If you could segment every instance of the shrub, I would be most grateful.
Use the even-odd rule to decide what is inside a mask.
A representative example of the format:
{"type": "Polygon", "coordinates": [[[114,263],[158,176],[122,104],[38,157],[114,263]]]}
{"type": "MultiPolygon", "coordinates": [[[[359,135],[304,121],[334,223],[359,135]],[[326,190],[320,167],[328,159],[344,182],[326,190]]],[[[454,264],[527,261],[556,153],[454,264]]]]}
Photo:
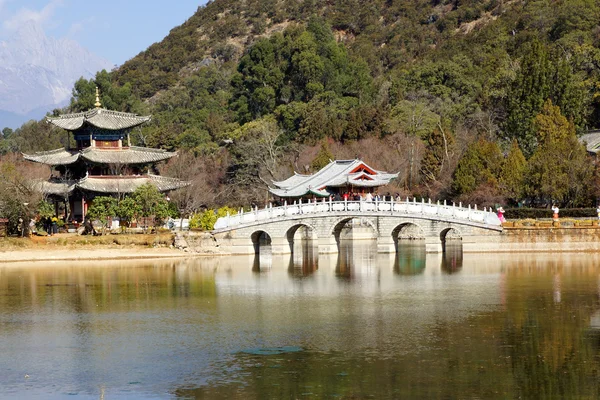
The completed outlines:
{"type": "MultiPolygon", "coordinates": [[[[552,209],[528,208],[512,208],[510,209],[506,209],[504,216],[508,219],[529,219],[552,218],[552,209]]],[[[584,218],[597,217],[596,208],[566,208],[560,210],[559,216],[562,218],[584,218]]]]}
{"type": "Polygon", "coordinates": [[[226,206],[217,210],[209,209],[201,213],[194,213],[191,217],[189,221],[189,225],[190,229],[212,230],[218,218],[226,216],[229,212],[229,215],[234,215],[238,212],[234,209],[226,206]]]}

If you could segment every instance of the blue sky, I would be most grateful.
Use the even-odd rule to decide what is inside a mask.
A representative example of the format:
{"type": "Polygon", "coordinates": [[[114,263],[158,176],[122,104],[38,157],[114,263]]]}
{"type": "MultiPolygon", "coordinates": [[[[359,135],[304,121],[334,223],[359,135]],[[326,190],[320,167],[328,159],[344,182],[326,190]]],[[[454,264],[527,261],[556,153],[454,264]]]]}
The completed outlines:
{"type": "Polygon", "coordinates": [[[91,51],[115,64],[119,65],[144,50],[153,43],[165,37],[172,28],[179,25],[192,16],[199,6],[206,4],[207,0],[57,0],[0,0],[0,40],[7,38],[24,21],[33,19],[41,24],[47,36],[58,38],[67,37],[75,40],[91,51]]]}

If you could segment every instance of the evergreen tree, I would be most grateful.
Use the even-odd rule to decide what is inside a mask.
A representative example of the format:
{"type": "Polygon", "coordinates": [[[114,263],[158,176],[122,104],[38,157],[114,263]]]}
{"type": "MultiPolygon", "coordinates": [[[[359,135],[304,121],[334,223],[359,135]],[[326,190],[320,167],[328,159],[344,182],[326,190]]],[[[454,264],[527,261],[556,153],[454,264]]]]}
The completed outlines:
{"type": "Polygon", "coordinates": [[[311,168],[313,171],[317,171],[321,169],[330,163],[334,159],[334,155],[331,152],[329,148],[327,140],[322,140],[319,152],[316,157],[312,160],[311,164],[311,168]]]}
{"type": "Polygon", "coordinates": [[[498,186],[498,179],[502,164],[502,154],[499,147],[496,143],[488,141],[484,139],[479,139],[478,141],[470,145],[465,153],[459,162],[454,174],[454,180],[452,186],[453,190],[459,195],[472,193],[481,185],[486,185],[495,188],[498,186]]]}
{"type": "Polygon", "coordinates": [[[504,128],[507,138],[517,140],[525,155],[530,156],[534,151],[537,145],[534,123],[534,119],[542,107],[545,100],[549,98],[551,93],[550,83],[551,75],[551,67],[548,52],[545,46],[535,39],[525,47],[520,69],[508,95],[506,108],[507,114],[504,128]]]}
{"type": "Polygon", "coordinates": [[[502,193],[508,199],[515,203],[516,203],[521,199],[525,192],[524,181],[527,164],[525,157],[520,149],[516,140],[513,140],[508,154],[502,165],[502,169],[499,182],[502,193]]]}
{"type": "Polygon", "coordinates": [[[535,119],[535,127],[540,145],[529,161],[529,165],[526,177],[527,194],[542,203],[558,202],[564,206],[580,206],[591,205],[590,193],[586,188],[592,183],[594,170],[585,148],[577,139],[574,124],[562,115],[559,107],[554,105],[549,99],[545,104],[542,111],[535,119]]]}

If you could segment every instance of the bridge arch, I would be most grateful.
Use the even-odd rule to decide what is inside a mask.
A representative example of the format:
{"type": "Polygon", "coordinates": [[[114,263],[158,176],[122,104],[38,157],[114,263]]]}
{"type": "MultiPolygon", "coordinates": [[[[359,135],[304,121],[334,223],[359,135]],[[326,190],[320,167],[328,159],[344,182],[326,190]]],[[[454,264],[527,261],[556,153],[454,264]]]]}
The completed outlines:
{"type": "Polygon", "coordinates": [[[348,222],[354,219],[359,219],[363,222],[366,222],[371,228],[376,237],[378,237],[378,230],[377,228],[371,219],[358,216],[350,216],[339,219],[332,224],[329,234],[334,236],[336,243],[339,244],[341,231],[348,222]]]}
{"type": "Polygon", "coordinates": [[[445,241],[449,239],[456,240],[462,240],[463,235],[461,231],[455,227],[448,227],[450,228],[443,229],[440,233],[440,240],[441,240],[443,244],[445,241]]]}
{"type": "Polygon", "coordinates": [[[287,229],[285,236],[286,237],[290,247],[290,251],[293,255],[294,243],[294,237],[298,230],[302,228],[306,228],[309,234],[313,240],[318,239],[317,232],[314,226],[304,222],[300,222],[293,225],[287,229]]]}
{"type": "Polygon", "coordinates": [[[250,236],[254,249],[255,255],[260,255],[260,246],[271,246],[272,242],[272,235],[266,231],[261,229],[262,230],[257,230],[253,232],[250,236]]]}
{"type": "Polygon", "coordinates": [[[392,237],[395,243],[400,239],[409,239],[413,240],[425,238],[425,234],[423,229],[420,225],[413,222],[403,222],[395,227],[392,231],[392,237]]]}

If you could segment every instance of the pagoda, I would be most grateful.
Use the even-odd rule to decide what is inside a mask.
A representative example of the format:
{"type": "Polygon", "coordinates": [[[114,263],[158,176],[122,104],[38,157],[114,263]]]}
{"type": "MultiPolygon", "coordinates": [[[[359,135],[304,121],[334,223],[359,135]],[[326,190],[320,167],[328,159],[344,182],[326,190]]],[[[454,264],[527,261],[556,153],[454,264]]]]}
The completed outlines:
{"type": "Polygon", "coordinates": [[[102,108],[97,87],[95,108],[85,112],[66,114],[55,117],[47,117],[46,121],[73,134],[76,147],[67,149],[63,148],[31,154],[23,154],[25,159],[51,166],[52,172],[49,180],[36,183],[37,188],[55,203],[57,211],[60,203],[64,202],[66,220],[82,221],[86,215],[88,207],[96,196],[113,196],[120,197],[133,192],[139,187],[148,183],[155,185],[160,192],[166,192],[186,186],[190,183],[178,179],[158,176],[155,163],[172,158],[178,153],[158,149],[132,146],[130,140],[131,130],[150,120],[150,116],[139,116],[135,114],[112,111],[102,108]]]}
{"type": "Polygon", "coordinates": [[[360,193],[373,192],[379,187],[389,184],[391,180],[398,177],[398,175],[376,170],[359,159],[352,160],[335,160],[314,174],[308,175],[294,173],[294,175],[283,181],[272,182],[277,187],[268,189],[273,195],[286,200],[292,200],[301,198],[326,197],[333,195],[341,195],[345,193],[360,193]]]}

